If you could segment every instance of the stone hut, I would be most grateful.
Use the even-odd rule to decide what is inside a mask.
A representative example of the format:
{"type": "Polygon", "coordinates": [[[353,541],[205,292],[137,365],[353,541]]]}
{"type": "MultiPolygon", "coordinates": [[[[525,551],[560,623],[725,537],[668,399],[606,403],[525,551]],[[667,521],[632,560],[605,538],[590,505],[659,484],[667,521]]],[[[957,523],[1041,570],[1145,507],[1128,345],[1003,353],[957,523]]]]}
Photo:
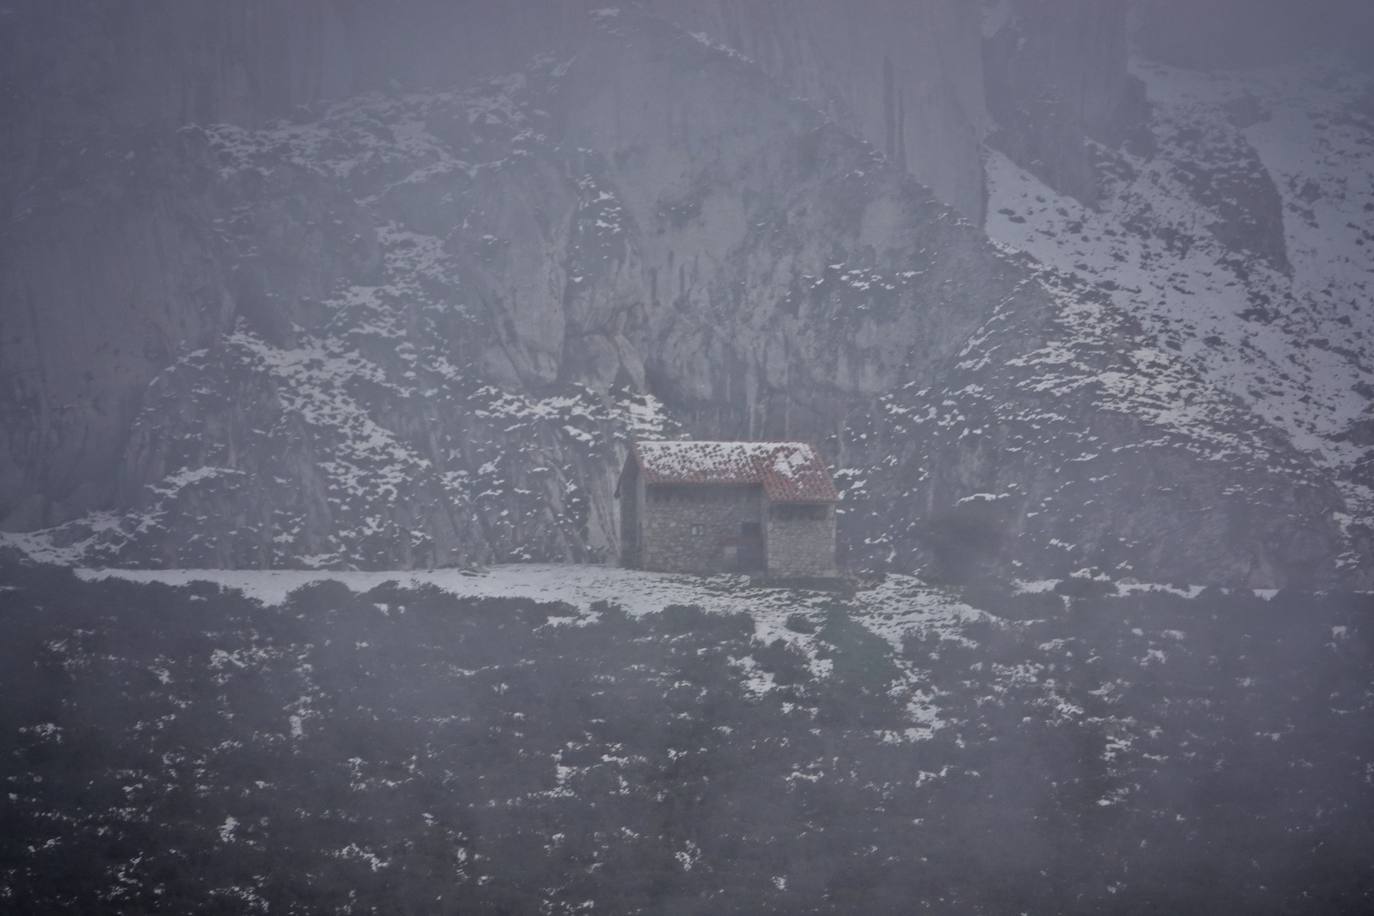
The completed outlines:
{"type": "Polygon", "coordinates": [[[835,575],[836,492],[830,472],[814,446],[797,442],[672,441],[634,443],[614,493],[620,501],[621,562],[628,567],[687,573],[752,572],[785,577],[819,577],[835,575]]]}

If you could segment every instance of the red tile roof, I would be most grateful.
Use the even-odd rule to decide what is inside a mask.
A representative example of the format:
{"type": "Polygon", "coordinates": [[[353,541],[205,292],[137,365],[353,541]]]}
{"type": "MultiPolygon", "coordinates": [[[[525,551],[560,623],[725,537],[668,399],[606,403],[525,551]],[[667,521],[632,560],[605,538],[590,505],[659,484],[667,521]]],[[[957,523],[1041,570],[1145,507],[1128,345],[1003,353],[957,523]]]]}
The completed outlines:
{"type": "Polygon", "coordinates": [[[834,502],[838,498],[830,472],[816,449],[809,444],[796,442],[641,441],[634,444],[632,454],[648,484],[760,484],[771,502],[834,502]]]}

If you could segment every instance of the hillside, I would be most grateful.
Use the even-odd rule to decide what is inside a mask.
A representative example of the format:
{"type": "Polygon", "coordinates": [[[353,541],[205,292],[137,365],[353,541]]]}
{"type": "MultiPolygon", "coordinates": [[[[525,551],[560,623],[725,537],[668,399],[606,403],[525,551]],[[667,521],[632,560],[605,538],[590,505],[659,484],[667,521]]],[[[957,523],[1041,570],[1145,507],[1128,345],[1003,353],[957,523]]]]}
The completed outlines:
{"type": "MultiPolygon", "coordinates": [[[[0,913],[538,913],[1367,914],[1374,910],[1374,59],[1374,5],[1355,0],[628,0],[615,7],[575,0],[6,0],[0,7],[0,860],[0,913]],[[805,442],[834,475],[835,554],[807,554],[835,579],[706,578],[621,569],[617,480],[634,441],[805,442]]],[[[761,503],[723,529],[676,518],[707,555],[757,554],[754,529],[815,513],[761,503]]]]}
{"type": "MultiPolygon", "coordinates": [[[[530,0],[493,19],[420,7],[392,22],[335,22],[311,5],[281,16],[279,46],[261,20],[189,8],[163,25],[255,78],[244,96],[171,50],[139,58],[143,19],[104,43],[59,16],[24,6],[0,21],[0,39],[16,41],[25,22],[70,57],[90,41],[125,70],[109,83],[74,64],[56,81],[22,48],[7,62],[19,91],[5,101],[25,128],[1,144],[11,219],[0,232],[6,333],[0,340],[0,524],[31,550],[95,566],[405,569],[516,561],[589,561],[616,555],[613,482],[631,437],[800,438],[817,442],[842,483],[841,557],[851,568],[946,577],[1064,576],[1087,567],[1118,576],[1256,587],[1368,585],[1370,336],[1367,296],[1369,75],[1347,56],[1210,75],[1132,56],[1124,5],[1067,3],[1073,15],[1045,18],[1023,2],[985,3],[982,19],[945,0],[865,11],[840,38],[823,3],[726,15],[709,4],[596,10],[530,0]],[[436,39],[470,20],[459,62],[436,39]],[[356,55],[338,50],[367,26],[378,39],[356,55]],[[206,37],[222,25],[243,43],[206,37]]],[[[1168,36],[1153,33],[1145,50],[1166,54],[1168,36]]]]}
{"type": "Polygon", "coordinates": [[[1205,419],[1237,404],[1300,452],[1311,466],[1301,474],[1324,477],[1340,493],[1331,510],[1340,524],[1342,564],[1353,568],[1368,551],[1374,510],[1370,451],[1374,418],[1374,339],[1366,306],[1374,283],[1374,195],[1367,177],[1374,173],[1374,110],[1369,107],[1370,78],[1337,55],[1274,67],[1212,73],[1172,68],[1143,59],[1134,62],[1152,112],[1140,135],[1120,148],[1093,146],[1101,181],[1091,206],[1056,191],[1000,153],[989,158],[990,213],[986,227],[993,239],[1028,253],[1069,279],[1064,315],[1093,334],[1099,323],[1085,315],[1081,302],[1085,288],[1140,323],[1142,347],[1132,356],[1164,382],[1156,388],[1161,425],[1181,429],[1214,426],[1205,419]]]}
{"type": "Polygon", "coordinates": [[[497,568],[488,573],[317,574],[151,571],[91,576],[19,561],[3,559],[0,731],[9,747],[0,762],[9,802],[0,812],[0,902],[16,911],[321,912],[892,912],[1143,912],[1358,913],[1374,903],[1369,811],[1374,800],[1369,595],[1233,592],[1078,580],[1021,584],[1016,591],[952,594],[898,576],[846,596],[584,567],[497,568]]]}

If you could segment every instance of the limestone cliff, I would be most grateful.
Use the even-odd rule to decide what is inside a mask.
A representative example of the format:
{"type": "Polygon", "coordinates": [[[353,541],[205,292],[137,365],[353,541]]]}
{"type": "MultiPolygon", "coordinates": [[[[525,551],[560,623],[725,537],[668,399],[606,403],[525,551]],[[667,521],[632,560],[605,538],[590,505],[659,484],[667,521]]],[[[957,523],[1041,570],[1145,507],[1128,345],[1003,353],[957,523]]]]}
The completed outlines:
{"type": "Polygon", "coordinates": [[[982,220],[985,200],[980,152],[986,125],[979,5],[958,0],[926,0],[916,3],[899,0],[866,0],[858,5],[815,0],[731,4],[696,0],[655,0],[646,7],[688,29],[741,52],[794,93],[812,103],[851,132],[870,141],[892,163],[914,175],[943,201],[974,221],[982,220]]]}
{"type": "MultiPolygon", "coordinates": [[[[260,128],[276,118],[314,119],[310,107],[376,90],[392,93],[456,86],[518,69],[537,52],[565,59],[576,54],[593,18],[574,0],[524,0],[516,4],[409,2],[399,13],[372,3],[307,3],[18,4],[0,15],[0,113],[13,128],[0,137],[0,205],[13,216],[1,234],[0,292],[4,300],[6,394],[0,405],[0,523],[14,529],[53,524],[111,503],[118,457],[147,383],[179,353],[202,346],[244,316],[262,326],[285,327],[299,298],[322,299],[339,276],[356,274],[359,258],[377,268],[379,254],[355,225],[335,221],[338,201],[319,204],[331,217],[306,221],[285,212],[272,251],[226,253],[224,213],[178,131],[190,124],[260,128]],[[266,278],[256,264],[277,266],[266,278]]],[[[747,44],[779,81],[778,93],[803,95],[907,165],[945,200],[976,220],[982,214],[983,184],[979,156],[981,89],[976,22],[967,4],[930,0],[851,17],[835,4],[811,4],[800,17],[791,5],[752,5],[729,14],[712,5],[675,5],[667,12],[700,29],[718,30],[747,44]]],[[[629,119],[658,118],[667,100],[654,99],[629,119]]],[[[307,197],[336,198],[339,191],[319,181],[307,197]]],[[[695,131],[689,111],[676,132],[695,131]]]]}
{"type": "MultiPolygon", "coordinates": [[[[1093,566],[1119,574],[1265,585],[1327,580],[1360,567],[1359,449],[1347,449],[1342,479],[1297,428],[1258,408],[1244,385],[1196,355],[1204,337],[1157,320],[1108,270],[1121,251],[1073,248],[1091,229],[1015,234],[1046,213],[1124,201],[1145,155],[1208,217],[1206,245],[1138,205],[1122,218],[1148,241],[1167,229],[1165,251],[1137,253],[1151,271],[1182,246],[1267,283],[1293,269],[1282,189],[1255,176],[1252,137],[1150,120],[1140,76],[1127,70],[1124,11],[1112,5],[987,3],[981,20],[962,2],[876,3],[843,18],[833,3],[677,4],[608,11],[532,0],[491,10],[423,2],[394,17],[373,4],[169,5],[161,19],[107,6],[22,6],[0,21],[6,78],[3,201],[9,216],[0,238],[0,518],[9,530],[60,526],[20,540],[72,560],[162,565],[441,565],[501,559],[592,559],[615,554],[613,479],[630,436],[799,437],[817,441],[841,473],[841,542],[853,567],[1006,574],[1093,566]],[[1064,194],[1062,205],[1038,207],[1018,197],[1064,194]],[[1034,250],[1050,269],[1009,249],[1034,250]]],[[[1243,358],[1248,335],[1216,345],[1243,358]]]]}
{"type": "Polygon", "coordinates": [[[1092,143],[1119,145],[1144,119],[1143,91],[1128,73],[1127,26],[1128,0],[998,0],[984,4],[984,50],[988,106],[995,123],[990,139],[992,145],[1056,189],[1090,203],[1098,194],[1097,158],[1092,143]]]}

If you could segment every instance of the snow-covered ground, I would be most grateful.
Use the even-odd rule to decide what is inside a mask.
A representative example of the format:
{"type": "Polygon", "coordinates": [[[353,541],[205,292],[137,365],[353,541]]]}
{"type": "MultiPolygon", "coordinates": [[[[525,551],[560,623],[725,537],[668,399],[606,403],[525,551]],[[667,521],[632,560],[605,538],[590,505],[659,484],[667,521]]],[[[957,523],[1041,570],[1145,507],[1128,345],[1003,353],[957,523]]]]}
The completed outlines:
{"type": "Polygon", "coordinates": [[[561,564],[499,564],[480,571],[453,569],[393,571],[168,569],[79,568],[76,574],[87,581],[112,578],[177,586],[202,581],[237,590],[267,605],[281,605],[294,590],[317,582],[337,581],[360,593],[389,582],[406,587],[433,586],[459,597],[510,597],[569,604],[587,619],[595,614],[591,607],[600,601],[618,605],[632,616],[658,612],[671,605],[695,605],[710,613],[736,613],[746,609],[756,620],[757,638],[766,644],[775,639],[796,640],[799,635],[783,626],[788,615],[817,613],[843,602],[857,621],[898,648],[906,632],[937,629],[952,634],[955,624],[985,615],[944,592],[910,576],[890,575],[879,585],[860,591],[850,600],[830,592],[749,584],[748,578],[733,576],[700,577],[591,565],[561,564]]]}
{"type": "MultiPolygon", "coordinates": [[[[670,604],[697,604],[714,611],[726,610],[731,601],[720,591],[704,587],[704,583],[719,583],[733,580],[711,580],[597,566],[553,564],[503,564],[480,571],[453,569],[389,571],[168,569],[80,569],[77,574],[87,580],[111,578],[179,585],[203,580],[244,592],[246,596],[270,605],[281,605],[292,591],[314,583],[334,580],[362,593],[390,581],[408,587],[431,585],[460,597],[516,597],[544,601],[564,601],[584,611],[595,601],[619,602],[627,612],[634,615],[659,611],[670,604]]],[[[782,595],[781,590],[761,590],[757,593],[782,595]]]]}

